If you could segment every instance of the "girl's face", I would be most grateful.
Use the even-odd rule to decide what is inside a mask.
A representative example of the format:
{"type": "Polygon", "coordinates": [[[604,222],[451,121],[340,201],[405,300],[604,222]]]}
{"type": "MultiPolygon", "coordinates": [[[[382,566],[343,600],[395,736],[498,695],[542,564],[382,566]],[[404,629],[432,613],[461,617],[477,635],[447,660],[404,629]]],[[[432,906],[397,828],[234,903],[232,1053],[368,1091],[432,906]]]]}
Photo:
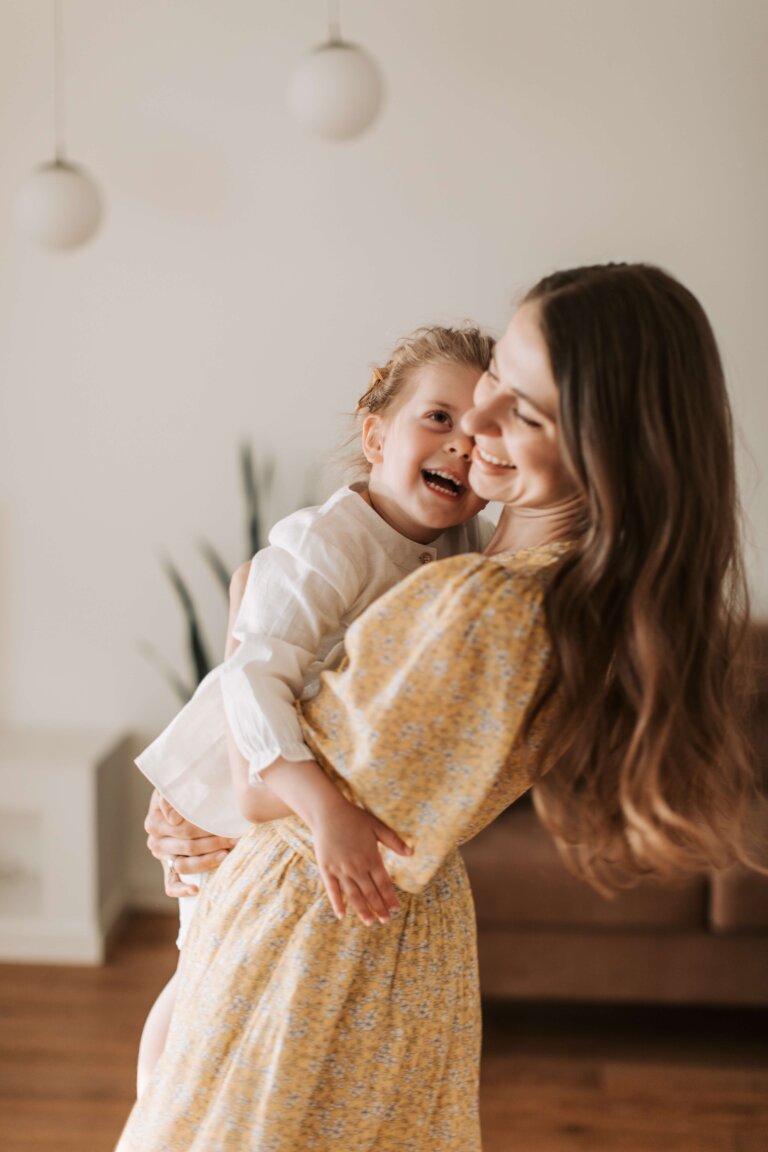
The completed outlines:
{"type": "Polygon", "coordinates": [[[558,391],[551,369],[547,347],[540,330],[536,304],[521,305],[496,347],[489,368],[478,381],[474,396],[474,405],[464,418],[463,428],[475,441],[470,476],[473,489],[484,498],[523,508],[542,510],[553,507],[577,495],[577,488],[563,460],[558,437],[558,391]]]}
{"type": "Polygon", "coordinates": [[[473,442],[471,435],[462,430],[461,421],[472,405],[474,389],[480,377],[479,368],[455,363],[435,363],[415,370],[406,382],[392,409],[380,415],[374,414],[367,417],[363,425],[362,445],[366,458],[371,464],[369,492],[374,507],[383,518],[407,538],[428,544],[448,528],[467,521],[485,506],[486,501],[469,487],[468,479],[473,442]]]}

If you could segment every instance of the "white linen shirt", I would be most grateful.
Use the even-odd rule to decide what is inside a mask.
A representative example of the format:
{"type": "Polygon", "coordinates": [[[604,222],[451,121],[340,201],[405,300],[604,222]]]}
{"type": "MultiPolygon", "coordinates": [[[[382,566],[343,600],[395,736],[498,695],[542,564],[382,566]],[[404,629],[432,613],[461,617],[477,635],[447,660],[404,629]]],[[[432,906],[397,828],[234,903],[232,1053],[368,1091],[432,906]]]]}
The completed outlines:
{"type": "Polygon", "coordinates": [[[324,505],[301,510],[277,523],[269,535],[269,545],[254,556],[234,632],[241,645],[231,658],[206,676],[187,705],[135,763],[184,818],[214,834],[237,837],[249,827],[235,799],[227,750],[227,721],[238,748],[249,764],[251,779],[281,756],[288,760],[314,759],[303,739],[294,701],[316,693],[321,672],[336,667],[342,657],[344,631],[372,602],[424,562],[483,549],[494,531],[491,522],[478,518],[446,531],[429,546],[404,538],[380,517],[361,495],[364,485],[341,488],[324,505]]]}

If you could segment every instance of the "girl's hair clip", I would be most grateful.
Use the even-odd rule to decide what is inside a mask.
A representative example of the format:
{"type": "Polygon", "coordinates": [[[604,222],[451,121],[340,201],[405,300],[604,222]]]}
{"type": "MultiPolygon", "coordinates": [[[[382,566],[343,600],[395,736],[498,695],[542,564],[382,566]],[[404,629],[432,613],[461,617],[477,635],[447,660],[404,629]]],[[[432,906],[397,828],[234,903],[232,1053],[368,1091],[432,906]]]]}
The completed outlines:
{"type": "Polygon", "coordinates": [[[388,377],[386,371],[375,366],[372,371],[368,388],[358,402],[356,408],[357,412],[365,408],[371,409],[372,403],[377,398],[380,403],[380,398],[375,397],[376,389],[380,387],[388,377]]]}

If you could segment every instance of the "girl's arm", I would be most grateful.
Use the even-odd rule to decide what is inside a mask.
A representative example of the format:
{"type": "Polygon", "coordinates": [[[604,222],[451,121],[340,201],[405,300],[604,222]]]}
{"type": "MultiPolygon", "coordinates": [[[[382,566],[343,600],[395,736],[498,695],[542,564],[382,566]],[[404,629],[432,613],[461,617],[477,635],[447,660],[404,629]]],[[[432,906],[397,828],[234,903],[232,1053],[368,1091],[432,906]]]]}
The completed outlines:
{"type": "Polygon", "coordinates": [[[359,598],[365,574],[361,565],[355,564],[327,537],[330,529],[325,517],[312,516],[308,510],[279,523],[270,534],[271,545],[255,555],[248,570],[239,570],[234,591],[243,594],[238,613],[233,603],[234,631],[240,641],[221,668],[220,689],[226,719],[238,749],[248,762],[251,782],[278,757],[310,760],[313,754],[303,740],[295,703],[303,692],[307,670],[328,638],[341,634],[346,613],[359,598]]]}
{"type": "Polygon", "coordinates": [[[371,813],[349,802],[316,761],[288,761],[280,758],[261,772],[270,788],[307,824],[313,835],[316,861],[334,911],[339,919],[343,918],[347,903],[367,926],[377,919],[384,924],[399,906],[394,888],[382,860],[379,848],[380,843],[400,855],[410,855],[412,850],[394,831],[371,813]]]}
{"type": "Polygon", "coordinates": [[[304,744],[295,704],[303,690],[306,670],[317,655],[324,637],[331,638],[343,630],[342,620],[350,606],[356,602],[366,579],[365,556],[349,555],[326,538],[329,518],[332,536],[347,513],[334,507],[327,516],[310,509],[288,518],[273,529],[274,544],[258,552],[251,566],[238,571],[232,617],[247,580],[236,633],[245,642],[234,651],[230,641],[229,659],[200,683],[192,698],[168,726],[137,759],[138,766],[162,795],[194,824],[230,837],[241,835],[247,827],[233,785],[227,745],[226,716],[239,751],[247,760],[256,791],[249,794],[247,815],[252,819],[271,819],[286,814],[284,809],[263,807],[268,795],[258,784],[258,771],[281,755],[308,760],[314,755],[304,744]]]}
{"type": "Polygon", "coordinates": [[[227,746],[234,790],[243,817],[252,823],[263,823],[293,815],[295,811],[286,804],[262,781],[251,783],[248,778],[249,768],[248,763],[240,753],[228,728],[227,733],[227,746]]]}
{"type": "MultiPolygon", "coordinates": [[[[338,918],[344,917],[346,901],[368,926],[377,918],[384,923],[398,904],[393,885],[383,865],[378,847],[379,841],[402,855],[411,851],[398,836],[380,820],[348,802],[315,761],[289,761],[279,758],[264,771],[269,781],[249,782],[249,764],[240,752],[228,727],[227,744],[234,787],[243,817],[257,824],[297,813],[313,832],[317,862],[334,911],[338,918]]],[[[236,571],[230,584],[230,605],[225,655],[228,659],[240,644],[232,632],[247,583],[250,565],[245,564],[236,571]]]]}
{"type": "MultiPolygon", "coordinates": [[[[243,816],[252,823],[266,822],[292,815],[293,811],[261,781],[251,784],[249,780],[249,765],[238,749],[227,723],[227,748],[234,790],[243,816]]],[[[251,563],[246,563],[236,570],[230,583],[229,611],[225,649],[225,659],[229,659],[240,645],[233,632],[248,578],[251,563]]]]}

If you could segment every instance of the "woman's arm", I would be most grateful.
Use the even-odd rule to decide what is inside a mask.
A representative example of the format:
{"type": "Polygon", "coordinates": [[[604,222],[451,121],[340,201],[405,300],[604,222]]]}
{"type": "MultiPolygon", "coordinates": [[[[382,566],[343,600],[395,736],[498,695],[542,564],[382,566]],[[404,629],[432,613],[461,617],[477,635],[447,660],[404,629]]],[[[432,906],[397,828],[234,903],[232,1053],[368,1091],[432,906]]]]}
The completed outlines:
{"type": "Polygon", "coordinates": [[[548,715],[538,715],[535,730],[527,731],[525,719],[552,667],[544,606],[545,568],[560,556],[555,550],[529,561],[527,553],[503,563],[475,555],[443,560],[419,570],[376,601],[349,627],[344,641],[348,660],[339,671],[324,676],[319,693],[301,705],[305,739],[320,762],[329,764],[348,783],[358,800],[412,843],[415,851],[408,859],[384,858],[396,885],[412,893],[423,890],[450,851],[472,836],[530,786],[539,770],[537,748],[548,715]]]}

